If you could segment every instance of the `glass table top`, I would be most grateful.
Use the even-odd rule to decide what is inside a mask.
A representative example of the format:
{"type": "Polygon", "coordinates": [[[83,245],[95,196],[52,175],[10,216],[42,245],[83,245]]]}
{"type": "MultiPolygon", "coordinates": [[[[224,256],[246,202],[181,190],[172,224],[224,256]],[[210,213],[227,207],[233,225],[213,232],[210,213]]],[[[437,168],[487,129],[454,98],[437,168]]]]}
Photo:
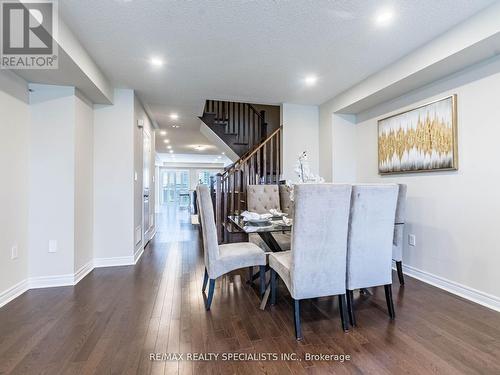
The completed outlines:
{"type": "Polygon", "coordinates": [[[282,218],[272,218],[265,222],[261,223],[252,223],[244,221],[242,216],[228,216],[229,221],[235,225],[239,229],[246,233],[251,233],[274,232],[287,232],[291,231],[292,227],[291,225],[287,226],[283,224],[282,218]]]}

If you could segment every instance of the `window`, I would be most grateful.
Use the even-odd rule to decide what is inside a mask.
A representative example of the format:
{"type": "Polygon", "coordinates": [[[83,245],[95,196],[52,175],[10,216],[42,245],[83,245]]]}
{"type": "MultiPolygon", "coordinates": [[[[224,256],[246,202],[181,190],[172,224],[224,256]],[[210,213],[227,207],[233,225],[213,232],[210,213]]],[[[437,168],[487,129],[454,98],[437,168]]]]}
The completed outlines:
{"type": "Polygon", "coordinates": [[[216,171],[204,170],[200,170],[198,173],[198,180],[199,184],[206,185],[210,185],[210,177],[215,175],[217,173],[216,171]]]}

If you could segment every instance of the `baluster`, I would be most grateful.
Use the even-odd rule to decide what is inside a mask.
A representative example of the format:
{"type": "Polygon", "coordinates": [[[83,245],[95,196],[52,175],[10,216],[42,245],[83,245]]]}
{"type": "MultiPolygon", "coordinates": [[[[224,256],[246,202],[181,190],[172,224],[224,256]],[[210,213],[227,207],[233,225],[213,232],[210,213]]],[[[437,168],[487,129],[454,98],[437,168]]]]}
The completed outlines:
{"type": "Polygon", "coordinates": [[[271,184],[275,183],[274,182],[274,152],[273,143],[273,139],[271,139],[270,142],[270,174],[271,184]]]}
{"type": "Polygon", "coordinates": [[[241,103],[238,103],[238,125],[237,123],[238,129],[237,136],[238,142],[241,142],[241,103]]]}
{"type": "Polygon", "coordinates": [[[261,182],[261,173],[262,169],[261,162],[261,150],[259,149],[256,154],[257,166],[257,179],[259,185],[261,182]]]}
{"type": "Polygon", "coordinates": [[[263,149],[263,168],[264,184],[268,183],[267,182],[267,144],[264,144],[263,149]]]}
{"type": "Polygon", "coordinates": [[[221,243],[223,238],[223,230],[222,221],[221,221],[223,213],[222,208],[222,174],[218,173],[216,176],[216,201],[215,206],[216,210],[216,222],[218,237],[219,241],[217,242],[221,243]]]}
{"type": "Polygon", "coordinates": [[[234,202],[235,197],[235,193],[234,184],[235,184],[234,177],[234,173],[231,173],[230,176],[230,180],[231,182],[230,187],[231,191],[230,210],[230,214],[233,215],[235,214],[235,200],[234,202]]]}
{"type": "Polygon", "coordinates": [[[282,165],[281,160],[281,142],[280,131],[278,131],[276,135],[277,149],[277,154],[278,172],[278,180],[280,179],[281,175],[281,169],[282,165]]]}

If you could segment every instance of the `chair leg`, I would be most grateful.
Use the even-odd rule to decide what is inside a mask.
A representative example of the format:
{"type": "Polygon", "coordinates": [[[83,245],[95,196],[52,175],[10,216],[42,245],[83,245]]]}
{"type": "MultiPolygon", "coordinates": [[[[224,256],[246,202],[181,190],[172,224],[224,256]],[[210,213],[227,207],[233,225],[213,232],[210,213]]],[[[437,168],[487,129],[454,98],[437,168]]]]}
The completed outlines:
{"type": "Polygon", "coordinates": [[[253,266],[249,266],[251,267],[248,267],[248,279],[247,283],[249,284],[253,284],[253,266]]]}
{"type": "Polygon", "coordinates": [[[207,268],[205,267],[203,283],[202,292],[205,292],[207,283],[208,281],[208,277],[209,279],[208,275],[207,268]]]}
{"type": "Polygon", "coordinates": [[[270,269],[270,274],[271,294],[271,302],[270,300],[271,305],[275,305],[276,304],[277,288],[276,281],[277,275],[275,270],[274,269],[270,269]]]}
{"type": "Polygon", "coordinates": [[[260,288],[260,292],[261,298],[263,297],[266,290],[266,267],[262,265],[260,267],[259,265],[259,270],[260,288]]]}
{"type": "Polygon", "coordinates": [[[205,306],[207,311],[211,310],[210,309],[213,297],[215,285],[215,279],[210,279],[209,284],[209,289],[207,301],[205,306]]]}
{"type": "Polygon", "coordinates": [[[396,261],[396,264],[397,272],[400,284],[402,286],[405,284],[404,279],[404,277],[402,267],[402,261],[396,261]]]}
{"type": "Polygon", "coordinates": [[[346,294],[342,294],[338,296],[339,300],[339,307],[341,319],[342,327],[344,331],[344,332],[348,332],[349,328],[347,320],[348,320],[347,316],[346,301],[346,294]]]}
{"type": "Polygon", "coordinates": [[[353,302],[353,292],[352,290],[348,290],[346,291],[347,301],[347,307],[349,319],[349,324],[350,322],[351,326],[356,326],[356,322],[354,313],[353,302]]]}
{"type": "Polygon", "coordinates": [[[395,319],[395,313],[392,295],[392,288],[391,284],[386,284],[388,285],[384,285],[384,287],[386,299],[389,315],[391,319],[395,319]]]}
{"type": "Polygon", "coordinates": [[[302,340],[301,326],[300,315],[300,300],[295,300],[294,298],[294,317],[295,329],[296,339],[298,340],[302,340]]]}

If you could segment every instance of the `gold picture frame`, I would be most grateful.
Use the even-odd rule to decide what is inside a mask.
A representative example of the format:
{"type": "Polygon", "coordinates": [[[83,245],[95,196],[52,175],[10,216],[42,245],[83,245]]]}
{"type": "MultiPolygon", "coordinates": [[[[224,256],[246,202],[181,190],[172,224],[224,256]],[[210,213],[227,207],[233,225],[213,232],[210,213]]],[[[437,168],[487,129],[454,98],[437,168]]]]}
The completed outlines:
{"type": "Polygon", "coordinates": [[[378,142],[378,169],[380,175],[425,172],[458,170],[457,102],[457,95],[454,94],[378,120],[377,134],[378,142]]]}

